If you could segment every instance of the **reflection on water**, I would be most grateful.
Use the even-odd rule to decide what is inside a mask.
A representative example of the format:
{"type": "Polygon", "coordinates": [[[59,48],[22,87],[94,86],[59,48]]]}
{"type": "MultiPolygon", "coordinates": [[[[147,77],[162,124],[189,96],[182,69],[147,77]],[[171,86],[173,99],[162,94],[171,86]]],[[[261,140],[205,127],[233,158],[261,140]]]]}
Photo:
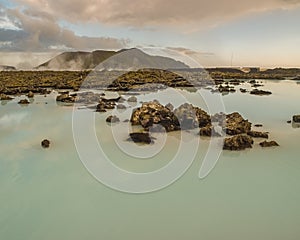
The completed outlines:
{"type": "MultiPolygon", "coordinates": [[[[264,81],[264,89],[273,91],[272,95],[262,97],[239,93],[223,96],[227,112],[239,111],[253,123],[263,123],[262,131],[270,131],[270,140],[276,140],[281,146],[277,148],[261,149],[256,141],[253,148],[242,152],[224,152],[213,172],[203,180],[198,179],[198,172],[209,143],[209,139],[200,139],[201,144],[192,167],[182,178],[169,187],[158,192],[142,195],[134,195],[117,192],[106,187],[95,180],[82,165],[76,151],[72,136],[72,108],[67,106],[57,106],[54,93],[48,97],[36,96],[33,103],[23,108],[18,105],[19,98],[8,102],[1,102],[0,120],[0,227],[0,239],[147,239],[279,239],[298,239],[300,235],[299,223],[300,219],[300,191],[299,186],[300,176],[299,145],[300,129],[291,127],[286,121],[299,112],[299,85],[291,81],[264,81]],[[46,138],[50,139],[52,146],[48,149],[42,149],[39,142],[46,138]]],[[[126,169],[141,171],[158,168],[167,164],[180,140],[179,133],[169,133],[166,140],[168,144],[157,156],[149,160],[133,159],[119,151],[108,125],[102,124],[109,112],[102,114],[96,113],[96,131],[98,138],[102,138],[104,146],[117,165],[126,169]]],[[[138,97],[137,102],[158,99],[164,104],[171,102],[176,108],[183,101],[166,91],[138,97]]],[[[195,92],[180,91],[188,101],[205,109],[205,104],[195,92]]],[[[124,121],[135,106],[128,105],[128,110],[118,113],[124,121]]],[[[124,132],[120,132],[119,141],[127,148],[131,143],[122,140],[126,137],[124,132]]],[[[198,137],[194,132],[187,133],[191,137],[198,137]]],[[[164,141],[164,135],[155,137],[164,141]]]]}

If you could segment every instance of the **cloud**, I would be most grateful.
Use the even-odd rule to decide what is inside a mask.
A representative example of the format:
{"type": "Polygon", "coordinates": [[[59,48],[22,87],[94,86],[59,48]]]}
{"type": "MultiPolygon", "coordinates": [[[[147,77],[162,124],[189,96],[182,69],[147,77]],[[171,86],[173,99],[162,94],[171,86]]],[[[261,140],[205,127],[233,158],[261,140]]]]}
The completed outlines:
{"type": "Polygon", "coordinates": [[[106,37],[96,37],[78,36],[72,31],[67,29],[61,28],[57,22],[57,19],[49,13],[45,12],[37,11],[34,9],[28,9],[22,10],[15,8],[17,9],[8,9],[0,11],[0,51],[46,51],[53,50],[57,51],[62,50],[68,50],[72,49],[81,50],[108,49],[118,49],[127,46],[129,40],[106,37]]]}
{"type": "Polygon", "coordinates": [[[178,0],[167,1],[163,0],[101,0],[65,0],[58,3],[57,0],[15,0],[29,9],[43,9],[46,13],[59,19],[63,19],[73,23],[84,22],[91,22],[95,21],[108,24],[124,25],[133,27],[158,26],[164,25],[176,27],[183,26],[190,24],[215,24],[231,18],[253,12],[272,10],[280,8],[288,8],[293,7],[299,4],[299,0],[251,0],[242,0],[238,1],[234,0],[184,0],[186,1],[178,0]]]}
{"type": "Polygon", "coordinates": [[[185,55],[194,56],[199,56],[197,55],[206,56],[213,56],[214,54],[215,53],[207,52],[201,52],[186,48],[182,47],[167,47],[167,49],[181,53],[185,55]]]}

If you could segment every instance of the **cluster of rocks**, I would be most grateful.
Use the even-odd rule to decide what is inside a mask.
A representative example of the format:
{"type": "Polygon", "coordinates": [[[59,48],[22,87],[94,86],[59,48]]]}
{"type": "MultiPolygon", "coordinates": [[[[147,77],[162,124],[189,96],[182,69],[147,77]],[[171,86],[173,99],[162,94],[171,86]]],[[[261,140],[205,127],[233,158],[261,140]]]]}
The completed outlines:
{"type": "Polygon", "coordinates": [[[38,87],[37,88],[31,87],[10,87],[8,88],[2,88],[0,92],[5,95],[9,95],[13,96],[24,95],[30,96],[30,98],[34,96],[34,94],[38,94],[43,95],[50,94],[51,92],[52,91],[46,88],[42,88],[38,87]]]}
{"type": "Polygon", "coordinates": [[[109,99],[101,98],[99,102],[96,107],[96,112],[106,112],[107,110],[111,110],[115,108],[116,104],[120,99],[120,96],[119,98],[113,99],[109,99]]]}
{"type": "Polygon", "coordinates": [[[56,99],[57,102],[70,103],[74,103],[76,100],[76,94],[72,95],[68,95],[70,94],[68,92],[64,92],[66,93],[63,93],[57,96],[56,99]]]}
{"type": "MultiPolygon", "coordinates": [[[[244,81],[236,79],[225,81],[222,79],[217,79],[219,80],[215,80],[215,82],[216,88],[211,90],[211,92],[216,93],[228,94],[229,93],[235,93],[236,91],[235,86],[241,85],[241,84],[245,83],[244,81]]],[[[247,83],[251,84],[251,88],[255,88],[250,91],[251,96],[252,95],[257,95],[261,96],[266,95],[270,95],[273,93],[269,91],[261,90],[257,89],[257,87],[262,87],[263,85],[259,83],[255,80],[251,80],[247,83]]],[[[243,88],[241,88],[239,89],[241,93],[246,93],[248,92],[247,89],[243,88]]]]}
{"type": "Polygon", "coordinates": [[[162,84],[169,87],[194,87],[191,83],[184,78],[178,74],[167,70],[153,69],[143,69],[141,70],[128,72],[122,75],[113,81],[108,87],[109,90],[118,91],[128,91],[134,89],[136,89],[145,84],[158,84],[162,84]]]}
{"type": "Polygon", "coordinates": [[[272,93],[273,92],[262,90],[256,89],[252,89],[254,90],[250,91],[250,94],[255,95],[260,95],[258,96],[267,95],[271,95],[272,93]]]}
{"type": "MultiPolygon", "coordinates": [[[[222,113],[211,116],[203,110],[190,104],[186,103],[174,110],[171,104],[164,106],[157,101],[153,101],[151,102],[143,103],[141,107],[134,109],[130,121],[132,125],[141,125],[145,131],[154,130],[160,131],[165,130],[166,132],[191,129],[200,128],[200,135],[210,137],[215,136],[217,137],[226,134],[232,137],[225,138],[224,145],[224,149],[229,150],[242,150],[247,148],[251,148],[254,142],[253,138],[264,138],[268,140],[269,136],[267,132],[260,132],[251,130],[252,123],[243,118],[240,114],[236,112],[229,114],[222,113]]],[[[260,144],[263,147],[277,146],[272,142],[264,142],[260,144]]]]}

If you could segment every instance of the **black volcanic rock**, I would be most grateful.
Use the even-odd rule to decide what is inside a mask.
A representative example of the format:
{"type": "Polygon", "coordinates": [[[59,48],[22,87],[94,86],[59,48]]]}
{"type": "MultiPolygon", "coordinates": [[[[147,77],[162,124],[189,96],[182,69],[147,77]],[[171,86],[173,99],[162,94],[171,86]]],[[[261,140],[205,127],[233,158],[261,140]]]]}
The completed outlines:
{"type": "Polygon", "coordinates": [[[152,140],[148,132],[137,132],[135,133],[130,133],[130,138],[127,140],[131,140],[136,143],[142,143],[149,144],[153,141],[152,140]]]}
{"type": "Polygon", "coordinates": [[[26,99],[23,99],[19,101],[18,104],[23,105],[27,105],[31,103],[26,99]]]}
{"type": "Polygon", "coordinates": [[[77,98],[68,94],[62,94],[58,96],[57,95],[56,101],[59,102],[70,103],[74,103],[76,99],[77,98]]]}
{"type": "Polygon", "coordinates": [[[225,132],[229,135],[236,135],[240,134],[247,133],[251,130],[251,126],[252,124],[247,120],[242,117],[239,113],[235,112],[234,113],[226,115],[226,119],[225,132]]]}
{"type": "Polygon", "coordinates": [[[236,151],[243,150],[247,148],[252,148],[252,144],[254,143],[253,139],[249,136],[245,135],[238,135],[230,138],[227,138],[224,140],[224,144],[223,149],[226,150],[236,151]]]}
{"type": "Polygon", "coordinates": [[[300,123],[300,115],[294,115],[293,117],[293,121],[296,123],[300,123]]]}
{"type": "Polygon", "coordinates": [[[277,142],[273,141],[267,142],[269,141],[265,141],[263,142],[262,142],[259,144],[260,146],[265,148],[266,147],[272,147],[279,146],[279,144],[277,142]]]}
{"type": "Polygon", "coordinates": [[[116,123],[120,122],[120,119],[116,116],[109,116],[108,118],[107,116],[106,122],[111,123],[116,123]]]}
{"type": "Polygon", "coordinates": [[[264,138],[268,139],[268,137],[269,137],[267,132],[250,131],[246,134],[254,138],[264,138]]]}
{"type": "Polygon", "coordinates": [[[46,139],[41,142],[41,146],[44,148],[49,148],[50,146],[50,141],[46,139]]]}
{"type": "Polygon", "coordinates": [[[273,92],[263,90],[253,89],[250,93],[250,94],[255,95],[260,95],[258,96],[267,95],[271,95],[272,93],[273,92]]]}
{"type": "Polygon", "coordinates": [[[143,103],[141,107],[138,108],[133,110],[130,121],[132,125],[140,125],[146,130],[147,130],[154,125],[160,125],[164,127],[167,132],[173,131],[180,130],[180,124],[177,118],[171,110],[165,107],[159,103],[155,101],[151,102],[143,103]]]}
{"type": "Polygon", "coordinates": [[[142,86],[146,84],[159,85],[157,84],[163,85],[169,87],[177,88],[182,87],[194,87],[191,83],[178,74],[168,70],[156,69],[141,69],[136,71],[130,71],[120,76],[109,84],[108,89],[115,91],[126,91],[138,89],[142,86]]]}

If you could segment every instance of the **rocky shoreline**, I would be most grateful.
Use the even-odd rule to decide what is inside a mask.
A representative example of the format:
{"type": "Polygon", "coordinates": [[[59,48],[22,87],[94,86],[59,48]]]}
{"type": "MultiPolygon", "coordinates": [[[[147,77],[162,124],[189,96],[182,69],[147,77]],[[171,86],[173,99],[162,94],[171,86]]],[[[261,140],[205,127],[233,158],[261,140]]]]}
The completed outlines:
{"type": "MultiPolygon", "coordinates": [[[[174,70],[174,71],[155,69],[142,69],[137,71],[0,71],[0,92],[3,96],[2,99],[5,99],[5,95],[12,96],[25,95],[29,93],[46,95],[53,90],[61,91],[66,90],[78,91],[80,89],[104,89],[110,91],[157,91],[167,87],[176,88],[202,88],[211,89],[212,92],[218,92],[223,94],[234,93],[236,92],[235,86],[250,84],[253,89],[248,93],[256,95],[269,95],[271,92],[257,88],[262,86],[254,77],[258,79],[273,79],[271,74],[265,74],[261,76],[256,76],[252,74],[211,71],[203,69],[195,70],[174,70]]],[[[239,88],[242,93],[249,92],[244,88],[239,88]]]]}
{"type": "MultiPolygon", "coordinates": [[[[161,132],[165,131],[167,132],[184,130],[199,129],[199,135],[207,137],[219,137],[223,136],[225,137],[223,150],[231,150],[235,151],[239,150],[243,150],[247,148],[251,148],[254,143],[254,138],[263,139],[268,139],[269,137],[268,133],[255,131],[252,130],[252,123],[242,117],[239,113],[235,112],[230,114],[226,114],[222,113],[211,116],[203,110],[190,104],[185,103],[172,111],[170,107],[171,104],[164,106],[157,101],[143,103],[141,107],[139,107],[133,110],[130,121],[131,125],[138,125],[142,127],[145,133],[154,132],[161,132]]],[[[275,141],[267,142],[265,141],[260,143],[260,146],[265,147],[280,146],[275,141]]],[[[144,142],[136,137],[132,141],[144,142]]]]}

